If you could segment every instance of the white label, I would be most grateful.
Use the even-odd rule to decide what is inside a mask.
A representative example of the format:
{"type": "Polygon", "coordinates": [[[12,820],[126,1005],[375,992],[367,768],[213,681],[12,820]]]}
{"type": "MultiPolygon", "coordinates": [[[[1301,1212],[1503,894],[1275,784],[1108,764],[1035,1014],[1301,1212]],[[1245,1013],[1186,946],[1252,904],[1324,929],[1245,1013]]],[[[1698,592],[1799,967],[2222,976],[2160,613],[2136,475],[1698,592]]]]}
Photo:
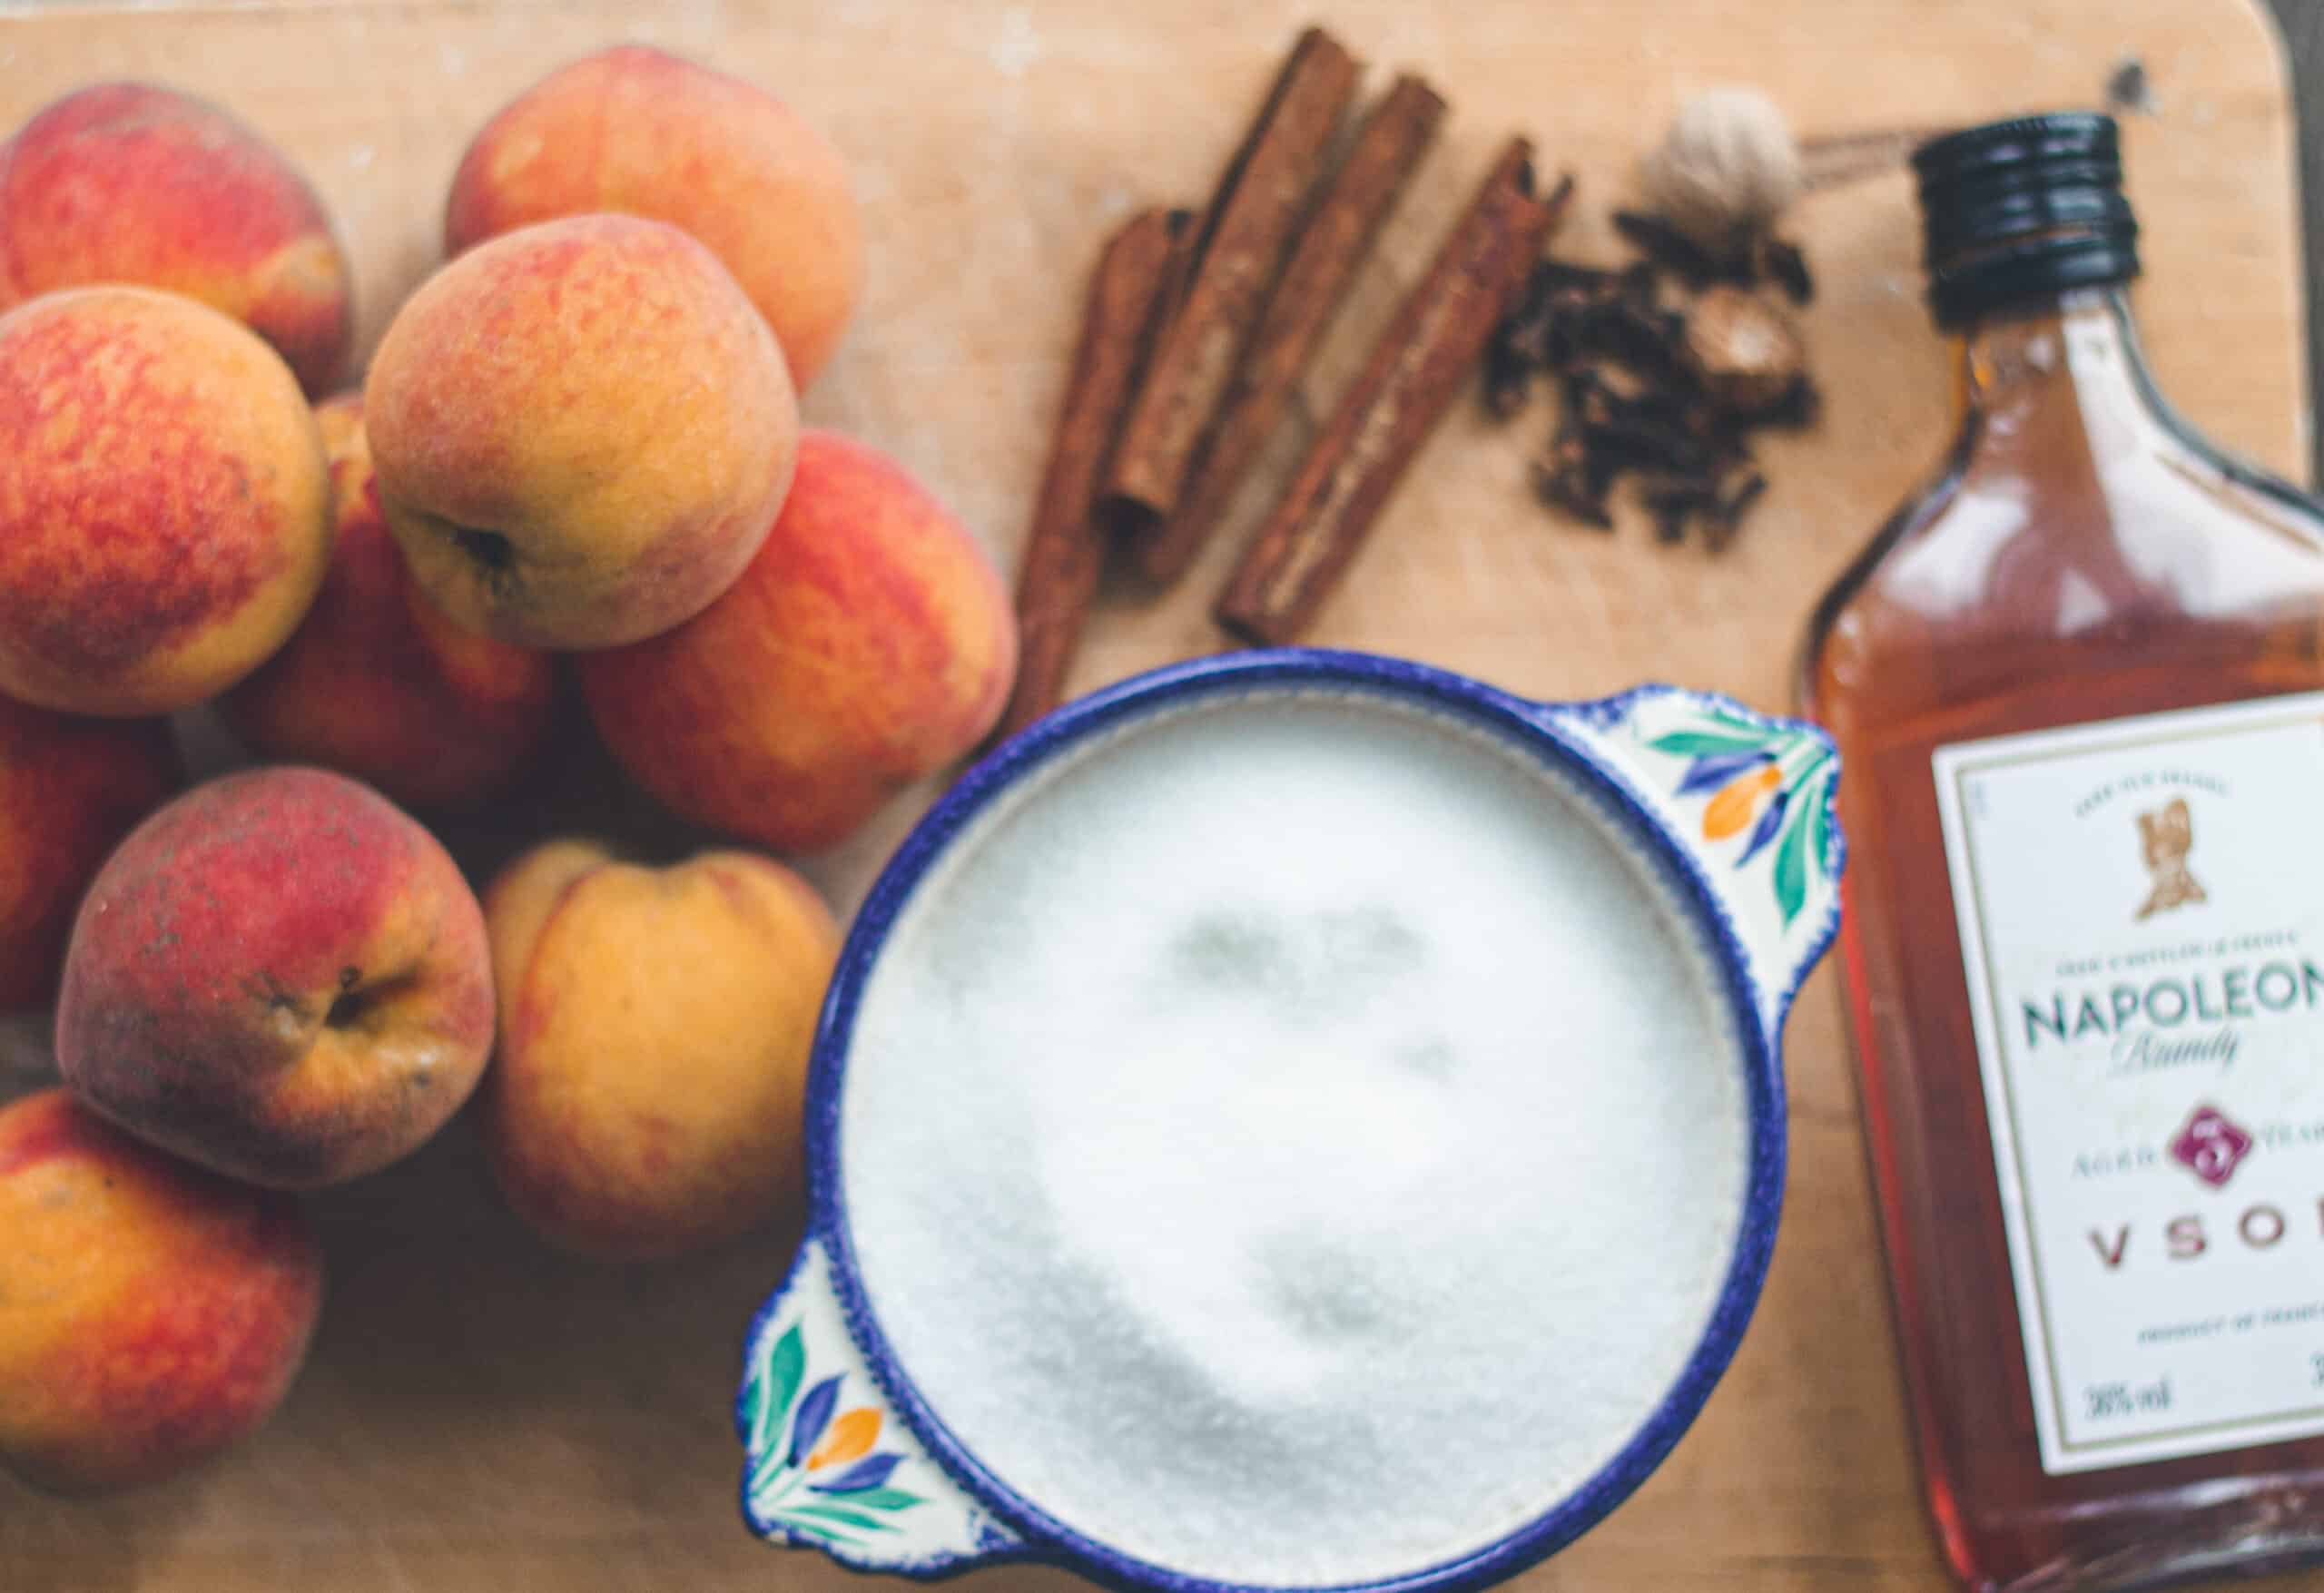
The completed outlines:
{"type": "Polygon", "coordinates": [[[2235,1449],[2324,1432],[2324,693],[2145,716],[1945,747],[1933,759],[2044,1469],[2057,1474],[2235,1449]]]}

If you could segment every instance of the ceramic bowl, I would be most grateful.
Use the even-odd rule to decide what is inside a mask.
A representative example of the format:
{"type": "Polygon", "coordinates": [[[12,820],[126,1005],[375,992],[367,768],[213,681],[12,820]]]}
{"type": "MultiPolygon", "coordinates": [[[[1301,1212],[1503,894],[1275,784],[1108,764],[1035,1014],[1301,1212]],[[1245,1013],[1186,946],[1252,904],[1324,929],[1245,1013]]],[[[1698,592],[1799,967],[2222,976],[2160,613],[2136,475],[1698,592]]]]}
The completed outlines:
{"type": "Polygon", "coordinates": [[[1384,697],[1502,739],[1580,791],[1649,862],[1712,956],[1738,1038],[1749,1120],[1746,1175],[1724,1283],[1684,1367],[1622,1445],[1580,1485],[1544,1499],[1522,1526],[1459,1558],[1379,1579],[1336,1586],[1366,1593],[1439,1593],[1490,1585],[1556,1551],[1605,1516],[1657,1467],[1695,1418],[1734,1354],[1758,1297],[1776,1234],[1784,1180],[1786,1130],[1779,1035],[1795,992],[1836,931],[1842,845],[1832,804],[1838,768],[1832,742],[1812,725],[1762,715],[1716,695],[1649,684],[1603,701],[1543,704],[1409,661],[1293,648],[1236,654],[1162,668],[1075,703],[1027,730],[969,772],[909,835],[868,895],[839,961],[814,1049],[808,1106],[812,1205],[807,1234],[793,1267],[752,1324],[735,1418],[743,1450],[742,1507],[751,1529],[778,1544],[817,1550],[852,1568],[932,1578],[997,1562],[1050,1562],[1111,1587],[1178,1593],[1249,1593],[1245,1585],[1181,1573],[1086,1537],[1009,1485],[945,1427],[889,1343],[862,1283],[839,1169],[842,1096],[859,1003],[906,900],[989,804],[1049,760],[1155,713],[1213,695],[1316,691],[1384,697]]]}

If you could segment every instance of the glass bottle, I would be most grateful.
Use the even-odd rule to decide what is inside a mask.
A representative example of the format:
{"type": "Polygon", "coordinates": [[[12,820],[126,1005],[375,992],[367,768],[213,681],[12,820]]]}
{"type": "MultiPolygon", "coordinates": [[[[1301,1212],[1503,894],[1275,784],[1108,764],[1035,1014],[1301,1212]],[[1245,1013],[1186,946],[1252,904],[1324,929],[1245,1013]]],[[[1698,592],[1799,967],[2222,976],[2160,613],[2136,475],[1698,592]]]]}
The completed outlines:
{"type": "Polygon", "coordinates": [[[2138,268],[2112,122],[2073,113],[2019,120],[1943,138],[1916,154],[1935,314],[1956,348],[1959,429],[1940,467],[1819,604],[1806,644],[1802,695],[1843,749],[1838,802],[1850,846],[1841,959],[1875,1184],[1925,1488],[1945,1557],[1971,1589],[2111,1588],[2324,1553],[2324,506],[2218,452],[2167,408],[2146,371],[2122,290],[2138,268]]]}

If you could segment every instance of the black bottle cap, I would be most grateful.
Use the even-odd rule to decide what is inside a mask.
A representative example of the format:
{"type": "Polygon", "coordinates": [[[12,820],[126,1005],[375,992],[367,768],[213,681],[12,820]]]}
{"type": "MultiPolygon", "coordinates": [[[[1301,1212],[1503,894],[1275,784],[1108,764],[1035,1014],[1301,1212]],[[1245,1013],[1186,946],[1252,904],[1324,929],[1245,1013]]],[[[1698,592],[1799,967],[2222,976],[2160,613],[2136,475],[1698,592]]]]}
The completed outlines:
{"type": "Polygon", "coordinates": [[[2123,192],[2117,126],[2112,118],[2093,113],[2062,113],[2009,120],[1950,133],[1922,145],[1913,155],[1924,221],[1930,301],[1939,326],[1954,328],[2006,303],[2052,297],[2072,289],[2122,283],[2138,275],[2136,221],[2123,192]]]}

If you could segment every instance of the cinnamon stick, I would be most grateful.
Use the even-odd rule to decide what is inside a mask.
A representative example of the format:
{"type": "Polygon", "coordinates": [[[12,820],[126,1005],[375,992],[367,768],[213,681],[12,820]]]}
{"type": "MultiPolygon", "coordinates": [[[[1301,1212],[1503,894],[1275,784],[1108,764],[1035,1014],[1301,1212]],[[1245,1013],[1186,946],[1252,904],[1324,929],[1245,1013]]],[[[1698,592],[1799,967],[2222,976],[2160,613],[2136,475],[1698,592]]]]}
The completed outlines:
{"type": "Polygon", "coordinates": [[[1376,103],[1304,227],[1218,410],[1198,445],[1175,505],[1164,518],[1147,521],[1133,550],[1140,572],[1150,581],[1167,585],[1184,574],[1216,532],[1241,483],[1279,423],[1294,388],[1338,313],[1384,223],[1428,147],[1446,110],[1444,100],[1418,77],[1406,74],[1376,103]]]}
{"type": "Polygon", "coordinates": [[[1184,300],[1159,344],[1131,405],[1104,489],[1105,508],[1125,524],[1167,513],[1175,505],[1196,442],[1216,410],[1278,270],[1354,89],[1358,67],[1347,51],[1320,28],[1309,28],[1295,43],[1256,118],[1221,177],[1206,215],[1184,300]]]}
{"type": "Polygon", "coordinates": [[[1090,279],[1080,331],[1020,566],[1017,605],[1020,640],[1019,664],[1009,702],[989,740],[1003,740],[1058,705],[1102,571],[1106,544],[1093,516],[1096,488],[1141,362],[1150,354],[1192,251],[1196,231],[1192,211],[1155,207],[1132,215],[1105,243],[1090,279]]]}
{"type": "Polygon", "coordinates": [[[1531,144],[1520,137],[1508,144],[1422,280],[1406,297],[1275,509],[1267,518],[1215,607],[1215,619],[1229,632],[1258,644],[1285,644],[1304,631],[1355,556],[1401,475],[1452,403],[1506,307],[1520,290],[1571,196],[1571,178],[1545,200],[1533,195],[1531,144]]]}

